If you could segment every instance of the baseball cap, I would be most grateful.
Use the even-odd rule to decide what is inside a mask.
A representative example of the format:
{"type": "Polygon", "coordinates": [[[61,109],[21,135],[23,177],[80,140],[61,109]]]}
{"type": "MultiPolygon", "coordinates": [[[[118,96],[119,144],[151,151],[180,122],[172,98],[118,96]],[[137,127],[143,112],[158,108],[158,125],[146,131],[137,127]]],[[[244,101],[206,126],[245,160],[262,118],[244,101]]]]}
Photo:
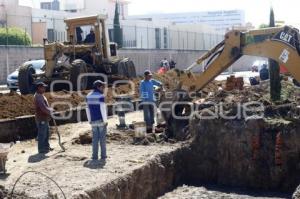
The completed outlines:
{"type": "Polygon", "coordinates": [[[41,81],[42,82],[37,82],[36,85],[38,88],[40,86],[47,87],[48,85],[41,81]]]}
{"type": "Polygon", "coordinates": [[[153,75],[152,74],[150,70],[146,70],[144,73],[145,76],[149,75],[153,75]]]}
{"type": "Polygon", "coordinates": [[[100,80],[97,80],[93,82],[93,88],[96,88],[103,85],[106,85],[106,83],[100,80]]]}

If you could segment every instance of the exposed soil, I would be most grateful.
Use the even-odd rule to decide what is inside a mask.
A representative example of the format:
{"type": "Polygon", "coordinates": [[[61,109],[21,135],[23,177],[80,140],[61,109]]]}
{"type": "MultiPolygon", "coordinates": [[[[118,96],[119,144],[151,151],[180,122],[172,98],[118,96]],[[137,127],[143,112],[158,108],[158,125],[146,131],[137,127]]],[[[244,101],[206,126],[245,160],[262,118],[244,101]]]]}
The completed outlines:
{"type": "Polygon", "coordinates": [[[163,196],[159,197],[159,199],[199,199],[197,198],[206,199],[277,199],[290,198],[287,196],[283,196],[285,195],[279,194],[280,195],[273,193],[265,193],[261,192],[261,193],[246,192],[240,191],[242,192],[236,192],[230,189],[223,189],[213,188],[200,187],[188,186],[184,185],[184,186],[179,187],[171,192],[167,193],[163,196]]]}
{"type": "MultiPolygon", "coordinates": [[[[8,94],[4,94],[0,95],[0,119],[13,118],[26,115],[33,115],[35,111],[34,106],[33,99],[33,95],[20,95],[16,93],[10,93],[8,94]]],[[[50,93],[46,93],[45,95],[49,101],[49,105],[55,102],[66,102],[71,103],[75,108],[83,102],[83,98],[82,98],[76,93],[72,93],[71,92],[70,97],[67,98],[59,97],[64,95],[68,92],[61,91],[55,93],[56,96],[51,95],[50,93]]],[[[54,108],[58,111],[62,111],[68,109],[68,106],[64,105],[59,105],[54,108]]]]}
{"type": "MultiPolygon", "coordinates": [[[[33,95],[20,95],[17,93],[13,92],[8,94],[0,94],[0,119],[14,118],[16,117],[28,115],[33,115],[35,111],[33,101],[33,95]]],[[[85,102],[84,96],[86,96],[89,91],[81,91],[82,97],[79,93],[75,92],[62,91],[50,93],[45,94],[48,100],[50,105],[56,102],[64,102],[71,103],[73,108],[75,108],[85,102]]],[[[134,87],[133,89],[130,84],[118,84],[114,90],[111,86],[107,89],[106,98],[106,103],[113,103],[115,94],[119,95],[126,94],[132,94],[133,99],[139,99],[139,87],[141,78],[137,78],[132,80],[134,87]]],[[[178,82],[174,76],[171,75],[175,74],[172,71],[168,73],[163,75],[154,75],[154,78],[159,80],[163,82],[164,86],[167,90],[173,90],[176,86],[178,82]]],[[[203,91],[203,93],[209,93],[216,90],[220,86],[220,82],[213,82],[206,87],[203,91]]],[[[63,111],[69,109],[69,105],[65,105],[57,105],[53,108],[57,111],[63,111]]]]}
{"type": "MultiPolygon", "coordinates": [[[[139,145],[148,145],[157,143],[161,144],[168,143],[173,144],[177,142],[176,140],[167,138],[166,134],[164,133],[154,133],[148,134],[144,137],[138,137],[140,138],[135,137],[135,133],[134,130],[129,130],[123,131],[113,130],[115,131],[109,133],[107,136],[107,142],[110,143],[126,144],[139,145]]],[[[87,130],[89,131],[82,133],[77,137],[72,140],[72,144],[78,144],[82,145],[91,144],[92,142],[92,134],[91,130],[87,130]]]]}

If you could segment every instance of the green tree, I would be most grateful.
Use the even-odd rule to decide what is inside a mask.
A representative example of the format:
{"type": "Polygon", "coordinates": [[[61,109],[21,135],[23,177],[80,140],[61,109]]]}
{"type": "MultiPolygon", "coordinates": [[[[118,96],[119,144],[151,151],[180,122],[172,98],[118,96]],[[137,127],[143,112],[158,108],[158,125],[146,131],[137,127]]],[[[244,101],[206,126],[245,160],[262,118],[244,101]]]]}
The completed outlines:
{"type": "MultiPolygon", "coordinates": [[[[279,101],[281,97],[281,92],[280,71],[280,67],[277,61],[273,60],[274,59],[269,59],[269,63],[270,79],[270,92],[271,100],[274,101],[279,101]]],[[[273,8],[271,6],[270,15],[270,20],[269,27],[275,27],[275,20],[273,8]]]]}
{"type": "Polygon", "coordinates": [[[23,29],[14,27],[12,28],[0,28],[0,45],[30,45],[31,43],[31,38],[23,29]]]}
{"type": "Polygon", "coordinates": [[[260,24],[259,27],[259,29],[268,28],[270,26],[266,24],[260,24]]]}
{"type": "Polygon", "coordinates": [[[119,48],[122,48],[123,38],[122,30],[120,26],[119,11],[119,4],[117,0],[115,8],[114,23],[113,40],[117,43],[119,48]]]}

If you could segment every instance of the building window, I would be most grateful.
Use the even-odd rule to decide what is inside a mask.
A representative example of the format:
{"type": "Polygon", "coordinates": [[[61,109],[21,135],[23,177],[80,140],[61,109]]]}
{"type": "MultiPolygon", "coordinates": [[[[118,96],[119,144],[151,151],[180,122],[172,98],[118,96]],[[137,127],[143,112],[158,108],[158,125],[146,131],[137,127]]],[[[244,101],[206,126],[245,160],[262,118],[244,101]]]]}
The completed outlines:
{"type": "Polygon", "coordinates": [[[42,2],[41,5],[41,9],[44,9],[51,10],[51,2],[42,2]]]}
{"type": "Polygon", "coordinates": [[[164,48],[167,49],[168,47],[168,33],[167,28],[164,28],[164,48]]]}
{"type": "Polygon", "coordinates": [[[161,32],[160,28],[155,28],[155,37],[156,45],[156,49],[161,49],[161,32]]]}

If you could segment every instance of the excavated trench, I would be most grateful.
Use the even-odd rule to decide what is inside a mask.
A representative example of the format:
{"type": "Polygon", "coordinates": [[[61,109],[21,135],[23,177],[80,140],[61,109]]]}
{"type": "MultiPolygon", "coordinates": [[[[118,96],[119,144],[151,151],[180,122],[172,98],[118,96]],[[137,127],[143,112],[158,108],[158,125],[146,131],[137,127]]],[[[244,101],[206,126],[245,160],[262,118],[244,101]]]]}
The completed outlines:
{"type": "MultiPolygon", "coordinates": [[[[160,196],[163,198],[177,198],[181,198],[180,191],[190,193],[189,197],[193,197],[196,192],[190,192],[181,185],[193,186],[192,188],[205,186],[217,191],[215,195],[208,194],[205,198],[228,198],[231,192],[237,192],[232,198],[252,198],[249,195],[279,198],[290,198],[300,182],[300,125],[299,121],[288,121],[281,119],[251,119],[247,121],[243,120],[226,120],[222,119],[206,120],[195,120],[190,123],[190,132],[193,136],[193,139],[172,152],[159,155],[143,166],[124,176],[102,186],[88,190],[74,198],[80,199],[95,198],[120,198],[124,199],[141,198],[156,198],[160,196]],[[162,195],[177,188],[180,187],[169,197],[162,195]],[[238,194],[247,194],[242,197],[238,194]],[[224,192],[230,193],[224,196],[224,192]]],[[[196,188],[201,191],[196,196],[205,195],[202,188],[196,188]]]]}

